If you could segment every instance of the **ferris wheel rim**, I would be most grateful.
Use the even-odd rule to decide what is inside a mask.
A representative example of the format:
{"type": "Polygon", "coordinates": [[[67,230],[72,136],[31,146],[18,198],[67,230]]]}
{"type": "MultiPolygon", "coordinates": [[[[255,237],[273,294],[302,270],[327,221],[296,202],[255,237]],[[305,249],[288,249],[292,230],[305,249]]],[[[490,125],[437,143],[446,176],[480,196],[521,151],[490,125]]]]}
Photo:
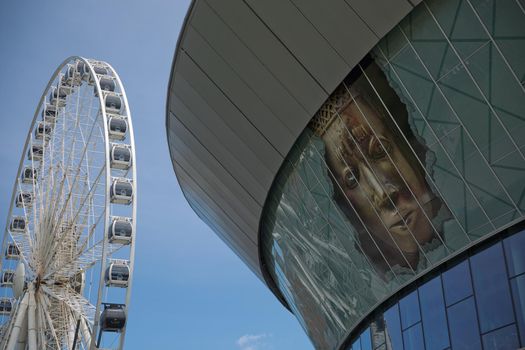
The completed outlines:
{"type": "MultiPolygon", "coordinates": [[[[98,294],[94,321],[89,348],[94,350],[96,332],[99,321],[100,309],[102,302],[102,291],[104,287],[104,274],[108,260],[108,237],[107,233],[111,216],[111,201],[110,190],[113,180],[110,156],[110,141],[108,127],[108,120],[104,98],[104,94],[91,61],[101,62],[109,68],[118,85],[119,93],[122,98],[128,124],[130,148],[132,162],[130,166],[131,172],[133,193],[131,222],[132,226],[131,239],[129,246],[129,281],[127,285],[126,294],[124,305],[128,313],[131,297],[131,289],[133,277],[136,234],[136,204],[137,192],[136,159],[134,135],[130,110],[125,90],[121,80],[114,68],[107,62],[91,60],[80,56],[69,56],[55,70],[47,84],[39,100],[24,143],[12,191],[2,242],[0,256],[0,271],[4,266],[7,243],[13,239],[10,230],[10,225],[15,202],[20,186],[20,175],[24,168],[26,152],[33,146],[32,133],[37,123],[40,110],[46,106],[46,96],[52,89],[53,83],[58,79],[59,84],[62,70],[71,62],[83,62],[89,70],[89,74],[94,77],[95,95],[98,95],[98,102],[104,131],[105,165],[105,197],[104,222],[102,229],[103,235],[103,252],[100,261],[98,288],[98,294]]],[[[125,325],[119,340],[119,350],[123,347],[125,336],[125,325]]],[[[30,262],[26,256],[21,254],[21,261],[25,266],[30,267],[30,262]]],[[[22,300],[27,294],[27,290],[19,299],[22,300]]]]}

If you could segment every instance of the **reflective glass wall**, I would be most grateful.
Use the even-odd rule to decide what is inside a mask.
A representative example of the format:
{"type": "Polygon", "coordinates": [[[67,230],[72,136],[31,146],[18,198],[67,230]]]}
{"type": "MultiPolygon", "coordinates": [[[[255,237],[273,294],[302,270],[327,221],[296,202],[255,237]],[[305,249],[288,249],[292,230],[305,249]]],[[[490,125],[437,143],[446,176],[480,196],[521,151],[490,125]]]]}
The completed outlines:
{"type": "Polygon", "coordinates": [[[457,251],[508,225],[523,220],[525,208],[525,13],[521,0],[425,0],[380,42],[348,76],[326,102],[297,141],[276,179],[266,204],[261,230],[264,259],[277,285],[318,349],[335,349],[349,331],[379,303],[406,284],[457,251]]]}
{"type": "Polygon", "coordinates": [[[459,350],[515,350],[525,345],[525,230],[515,235],[497,243],[463,261],[426,282],[378,315],[346,350],[442,350],[446,349],[459,350]]]}

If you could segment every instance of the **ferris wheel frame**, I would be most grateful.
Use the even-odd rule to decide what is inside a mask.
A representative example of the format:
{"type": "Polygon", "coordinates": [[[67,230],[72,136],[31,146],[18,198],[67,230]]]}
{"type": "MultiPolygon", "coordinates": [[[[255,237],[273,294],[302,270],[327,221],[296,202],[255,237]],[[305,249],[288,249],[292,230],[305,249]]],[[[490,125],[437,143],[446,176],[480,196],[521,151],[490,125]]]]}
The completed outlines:
{"type": "MultiPolygon", "coordinates": [[[[129,270],[124,303],[126,318],[124,326],[120,330],[118,349],[123,349],[128,319],[133,280],[136,234],[137,187],[135,143],[133,125],[127,96],[121,80],[114,68],[106,62],[88,59],[78,56],[71,56],[64,60],[54,72],[46,86],[37,105],[32,122],[27,134],[13,187],[1,248],[0,271],[2,271],[9,241],[13,239],[10,228],[13,211],[21,180],[20,176],[24,170],[26,152],[30,152],[33,145],[33,139],[32,134],[38,124],[39,115],[42,108],[46,108],[46,97],[52,89],[55,81],[60,84],[64,68],[72,66],[77,67],[82,62],[89,72],[89,78],[94,80],[86,83],[94,86],[93,96],[98,98],[99,112],[102,119],[105,155],[105,205],[102,231],[103,235],[102,253],[99,260],[100,264],[97,298],[92,328],[88,328],[90,339],[88,349],[92,350],[97,349],[103,332],[100,322],[100,317],[102,313],[103,295],[105,288],[110,288],[106,284],[105,278],[109,257],[115,251],[110,251],[110,244],[108,231],[112,224],[112,206],[120,204],[112,202],[112,187],[115,180],[112,171],[111,155],[113,142],[111,141],[105,101],[106,92],[101,88],[100,79],[95,70],[97,63],[108,68],[117,85],[125,114],[129,139],[126,144],[131,154],[131,161],[128,171],[131,175],[132,194],[130,223],[132,228],[129,244],[122,243],[122,246],[129,245],[129,257],[128,262],[129,270]]],[[[35,292],[27,291],[18,299],[19,307],[24,303],[25,297],[28,294],[27,307],[34,307],[35,301],[35,292]]],[[[30,350],[36,349],[35,335],[29,329],[27,343],[30,350]]],[[[7,349],[12,343],[13,335],[7,340],[7,334],[2,334],[0,345],[7,349]]],[[[28,271],[28,277],[32,278],[27,255],[20,254],[20,260],[28,271]]],[[[28,313],[28,322],[32,321],[28,313]]],[[[95,266],[94,261],[91,267],[95,266]]],[[[35,162],[34,158],[31,163],[35,162]]]]}

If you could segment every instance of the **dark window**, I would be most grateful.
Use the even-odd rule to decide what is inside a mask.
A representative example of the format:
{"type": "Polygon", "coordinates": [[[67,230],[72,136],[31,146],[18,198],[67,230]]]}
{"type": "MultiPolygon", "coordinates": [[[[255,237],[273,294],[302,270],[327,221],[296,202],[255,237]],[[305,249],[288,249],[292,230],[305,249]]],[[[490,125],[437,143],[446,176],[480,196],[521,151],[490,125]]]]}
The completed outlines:
{"type": "Polygon", "coordinates": [[[457,302],[471,295],[472,295],[472,289],[470,273],[469,268],[468,261],[464,261],[447,271],[443,273],[442,277],[443,279],[443,285],[446,303],[447,306],[457,302]]]}
{"type": "Polygon", "coordinates": [[[419,289],[419,297],[421,309],[421,315],[423,322],[426,350],[441,350],[449,346],[449,341],[446,316],[440,277],[439,276],[423,285],[419,289]]]}
{"type": "Polygon", "coordinates": [[[417,291],[414,291],[402,299],[401,299],[399,303],[400,313],[402,328],[405,329],[420,321],[420,317],[418,296],[417,291]]]}
{"type": "Polygon", "coordinates": [[[516,328],[514,324],[501,328],[486,334],[483,337],[483,342],[484,350],[514,350],[518,348],[519,344],[517,332],[516,328]]]}
{"type": "Polygon", "coordinates": [[[425,349],[424,345],[422,329],[421,328],[421,323],[418,323],[403,332],[404,346],[405,350],[421,350],[425,349]]]}
{"type": "Polygon", "coordinates": [[[502,247],[501,243],[499,243],[475,255],[470,259],[471,263],[472,275],[477,302],[481,333],[485,333],[494,329],[514,322],[513,310],[502,247]]]}
{"type": "Polygon", "coordinates": [[[525,272],[525,231],[523,231],[505,239],[504,244],[508,267],[509,273],[509,278],[525,272]]]}
{"type": "Polygon", "coordinates": [[[474,350],[481,349],[481,344],[479,336],[479,330],[476,313],[476,310],[473,297],[471,297],[448,308],[448,315],[451,343],[453,350],[474,350]]]}
{"type": "Polygon", "coordinates": [[[518,327],[522,343],[522,346],[525,346],[525,275],[521,275],[511,280],[511,284],[514,301],[515,312],[517,316],[518,327]]]}
{"type": "Polygon", "coordinates": [[[390,343],[392,344],[392,348],[396,350],[403,350],[403,343],[401,333],[401,325],[400,321],[398,305],[396,304],[384,313],[384,319],[386,324],[385,327],[385,333],[386,337],[390,339],[390,343]]]}

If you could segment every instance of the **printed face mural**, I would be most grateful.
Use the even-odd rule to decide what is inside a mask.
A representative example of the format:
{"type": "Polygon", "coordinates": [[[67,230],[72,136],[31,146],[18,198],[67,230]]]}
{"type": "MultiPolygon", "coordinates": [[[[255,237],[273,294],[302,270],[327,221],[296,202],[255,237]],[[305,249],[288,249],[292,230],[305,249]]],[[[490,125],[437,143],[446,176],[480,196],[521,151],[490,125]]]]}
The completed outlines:
{"type": "MultiPolygon", "coordinates": [[[[388,268],[396,265],[416,270],[423,246],[440,237],[433,226],[432,221],[442,204],[439,198],[433,194],[425,178],[425,171],[415,154],[416,149],[426,153],[424,146],[418,143],[407,124],[407,116],[406,109],[398,99],[396,103],[401,106],[386,109],[383,102],[369,86],[366,77],[362,75],[352,82],[340,87],[338,106],[329,116],[325,114],[324,125],[317,124],[320,129],[315,131],[322,139],[325,145],[325,159],[334,190],[334,200],[357,230],[360,242],[364,252],[376,267],[385,272],[388,268]],[[397,111],[399,115],[390,116],[388,111],[397,111]],[[396,119],[404,119],[401,123],[391,120],[396,119]]],[[[365,74],[374,74],[376,78],[385,79],[381,71],[376,67],[369,67],[365,74]]],[[[381,96],[396,94],[392,91],[381,91],[381,96]]]]}

